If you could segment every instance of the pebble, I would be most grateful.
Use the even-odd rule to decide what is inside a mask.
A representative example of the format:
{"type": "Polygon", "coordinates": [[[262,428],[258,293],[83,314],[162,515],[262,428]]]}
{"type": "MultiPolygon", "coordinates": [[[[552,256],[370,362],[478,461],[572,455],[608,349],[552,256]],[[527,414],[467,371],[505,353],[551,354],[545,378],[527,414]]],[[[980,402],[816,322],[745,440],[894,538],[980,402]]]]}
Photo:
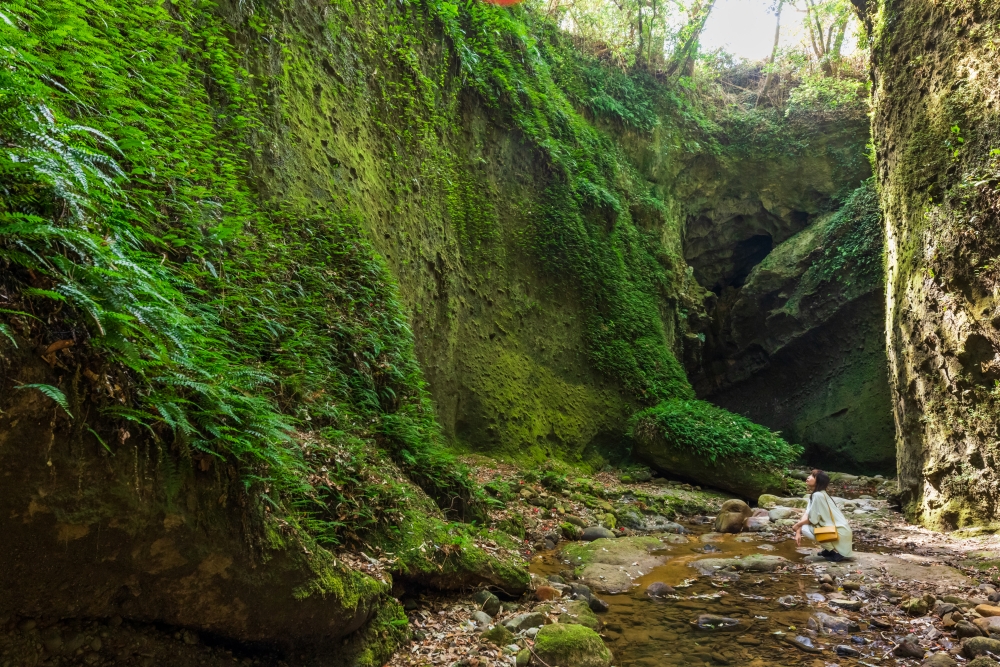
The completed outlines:
{"type": "Polygon", "coordinates": [[[903,641],[893,649],[893,655],[902,658],[923,658],[925,654],[925,650],[920,646],[916,637],[911,635],[903,639],[903,641]]]}
{"type": "Polygon", "coordinates": [[[489,615],[482,611],[475,611],[471,617],[476,623],[482,626],[488,626],[492,623],[492,619],[489,615]]]}
{"type": "Polygon", "coordinates": [[[835,653],[839,656],[846,657],[861,657],[861,652],[854,648],[850,646],[846,645],[839,645],[834,648],[835,653]]]}
{"type": "Polygon", "coordinates": [[[788,639],[787,642],[805,652],[815,654],[821,653],[822,649],[818,648],[809,637],[800,635],[788,639]]]}

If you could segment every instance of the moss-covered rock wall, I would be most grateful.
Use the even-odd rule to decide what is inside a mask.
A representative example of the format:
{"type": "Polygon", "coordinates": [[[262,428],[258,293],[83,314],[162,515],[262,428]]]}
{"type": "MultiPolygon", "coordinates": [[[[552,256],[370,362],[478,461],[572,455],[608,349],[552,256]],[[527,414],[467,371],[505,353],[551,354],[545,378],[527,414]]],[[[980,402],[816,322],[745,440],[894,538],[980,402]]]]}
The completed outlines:
{"type": "Polygon", "coordinates": [[[945,3],[916,0],[870,3],[874,52],[874,135],[879,186],[886,218],[888,350],[896,425],[899,475],[906,506],[912,515],[932,525],[950,527],[995,520],[1000,504],[997,450],[998,325],[996,296],[997,262],[1000,251],[997,186],[998,176],[1000,61],[996,58],[1000,5],[982,0],[959,0],[945,3]]]}

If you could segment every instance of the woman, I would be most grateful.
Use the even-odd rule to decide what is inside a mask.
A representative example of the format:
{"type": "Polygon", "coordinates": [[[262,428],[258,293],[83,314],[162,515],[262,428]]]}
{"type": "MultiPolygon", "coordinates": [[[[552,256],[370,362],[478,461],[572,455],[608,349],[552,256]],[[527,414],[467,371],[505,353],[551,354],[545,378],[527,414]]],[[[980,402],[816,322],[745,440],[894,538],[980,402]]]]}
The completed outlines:
{"type": "Polygon", "coordinates": [[[815,539],[814,527],[837,526],[838,540],[821,543],[827,547],[818,554],[822,557],[835,563],[852,556],[853,551],[852,547],[853,535],[846,518],[826,491],[830,481],[829,474],[815,468],[806,481],[810,494],[807,507],[800,521],[794,525],[796,542],[800,547],[803,534],[810,539],[815,539]]]}

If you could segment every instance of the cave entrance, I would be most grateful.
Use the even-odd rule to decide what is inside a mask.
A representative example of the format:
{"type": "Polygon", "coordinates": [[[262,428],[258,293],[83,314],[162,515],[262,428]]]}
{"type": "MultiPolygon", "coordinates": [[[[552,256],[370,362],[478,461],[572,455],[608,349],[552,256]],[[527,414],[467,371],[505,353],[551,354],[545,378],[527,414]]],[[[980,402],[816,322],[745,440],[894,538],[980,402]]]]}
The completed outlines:
{"type": "Polygon", "coordinates": [[[731,266],[710,289],[720,296],[727,287],[741,288],[754,267],[761,263],[773,249],[774,245],[772,235],[764,233],[752,236],[735,244],[731,258],[731,266]]]}

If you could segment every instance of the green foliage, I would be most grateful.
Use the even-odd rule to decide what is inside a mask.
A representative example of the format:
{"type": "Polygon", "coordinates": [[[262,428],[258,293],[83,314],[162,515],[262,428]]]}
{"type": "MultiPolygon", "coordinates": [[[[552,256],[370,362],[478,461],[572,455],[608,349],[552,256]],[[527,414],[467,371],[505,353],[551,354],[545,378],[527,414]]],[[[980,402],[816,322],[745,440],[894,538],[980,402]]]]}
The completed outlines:
{"type": "Polygon", "coordinates": [[[821,258],[813,265],[822,272],[824,278],[850,282],[866,288],[881,285],[884,279],[884,221],[874,179],[870,179],[852,193],[825,227],[821,258]]]}
{"type": "Polygon", "coordinates": [[[689,453],[693,452],[708,462],[764,468],[774,468],[792,463],[803,451],[800,446],[788,443],[776,433],[745,418],[703,401],[695,400],[668,400],[639,413],[633,418],[631,429],[635,435],[652,439],[661,438],[670,448],[689,453]]]}
{"type": "Polygon", "coordinates": [[[824,111],[848,110],[867,111],[868,105],[868,90],[865,81],[853,78],[840,78],[819,73],[805,76],[800,84],[791,90],[786,113],[790,115],[798,113],[824,111]]]}
{"type": "Polygon", "coordinates": [[[563,492],[568,486],[568,482],[565,476],[553,470],[545,470],[540,477],[540,484],[547,489],[554,492],[563,492]]]}
{"type": "Polygon", "coordinates": [[[17,389],[35,389],[54,401],[63,409],[70,418],[72,418],[68,402],[64,393],[59,389],[50,385],[44,384],[29,384],[17,386],[17,389]]]}

